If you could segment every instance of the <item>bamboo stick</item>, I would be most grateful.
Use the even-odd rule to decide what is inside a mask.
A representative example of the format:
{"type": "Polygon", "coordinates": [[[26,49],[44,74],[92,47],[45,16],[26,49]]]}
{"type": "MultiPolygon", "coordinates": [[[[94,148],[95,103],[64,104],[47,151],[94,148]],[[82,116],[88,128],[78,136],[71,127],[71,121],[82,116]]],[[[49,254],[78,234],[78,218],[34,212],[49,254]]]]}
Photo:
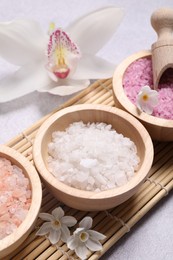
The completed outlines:
{"type": "Polygon", "coordinates": [[[93,96],[95,100],[95,96],[100,94],[100,91],[102,91],[102,89],[100,86],[92,92],[89,93],[80,100],[78,100],[75,104],[75,105],[80,104],[89,103],[93,98],[93,96]]]}
{"type": "Polygon", "coordinates": [[[104,101],[102,103],[103,105],[107,105],[111,103],[114,105],[110,105],[111,106],[115,105],[114,104],[114,103],[112,96],[111,96],[109,97],[104,101]]]}
{"type": "MultiPolygon", "coordinates": [[[[30,247],[27,247],[25,248],[18,254],[11,259],[15,260],[24,259],[25,256],[29,253],[30,253],[30,249],[31,251],[30,247]]],[[[38,247],[45,239],[44,237],[36,237],[34,241],[35,242],[31,244],[33,245],[32,250],[38,247]]]]}
{"type": "MultiPolygon", "coordinates": [[[[99,88],[101,90],[94,95],[93,97],[93,94],[89,100],[90,103],[94,103],[92,102],[98,99],[103,95],[106,93],[109,93],[107,89],[102,87],[101,85],[99,88]]],[[[109,88],[110,85],[108,84],[104,84],[106,85],[104,86],[109,88]]]]}
{"type": "Polygon", "coordinates": [[[114,101],[112,101],[107,104],[108,105],[114,107],[114,101]]]}
{"type": "Polygon", "coordinates": [[[25,157],[29,157],[32,156],[32,146],[29,146],[26,150],[21,152],[25,157]]]}
{"type": "Polygon", "coordinates": [[[48,257],[50,257],[56,250],[57,252],[57,250],[56,246],[50,246],[50,247],[43,251],[42,252],[36,259],[35,257],[35,260],[39,260],[48,259],[48,257]]]}
{"type": "Polygon", "coordinates": [[[75,104],[90,103],[91,103],[103,94],[107,92],[108,92],[109,88],[113,87],[112,86],[111,84],[110,86],[110,82],[109,80],[104,83],[105,88],[102,87],[104,86],[99,85],[98,88],[93,91],[95,93],[90,93],[82,98],[82,99],[77,101],[75,104]]]}
{"type": "Polygon", "coordinates": [[[161,151],[159,150],[161,150],[165,147],[170,146],[166,143],[164,142],[160,143],[156,143],[154,146],[154,155],[155,155],[161,151]]]}
{"type": "Polygon", "coordinates": [[[20,151],[21,146],[22,147],[25,147],[26,144],[30,144],[30,142],[32,146],[32,142],[36,134],[37,130],[37,129],[33,131],[29,134],[30,135],[24,136],[24,133],[23,135],[23,139],[17,143],[13,146],[13,149],[17,149],[16,150],[20,151]]]}
{"type": "MultiPolygon", "coordinates": [[[[28,254],[22,259],[28,260],[32,260],[34,259],[44,251],[51,245],[48,239],[44,238],[44,241],[40,244],[37,246],[37,248],[28,254]]],[[[44,259],[43,257],[42,259],[44,259]]]]}
{"type": "Polygon", "coordinates": [[[162,159],[162,154],[164,154],[168,153],[170,149],[173,145],[173,143],[167,144],[168,143],[164,144],[166,143],[161,144],[163,143],[160,144],[156,146],[158,147],[155,147],[154,156],[154,163],[159,160],[162,159]]]}
{"type": "Polygon", "coordinates": [[[94,101],[91,103],[96,104],[101,104],[110,97],[110,93],[108,92],[106,92],[94,101]]]}

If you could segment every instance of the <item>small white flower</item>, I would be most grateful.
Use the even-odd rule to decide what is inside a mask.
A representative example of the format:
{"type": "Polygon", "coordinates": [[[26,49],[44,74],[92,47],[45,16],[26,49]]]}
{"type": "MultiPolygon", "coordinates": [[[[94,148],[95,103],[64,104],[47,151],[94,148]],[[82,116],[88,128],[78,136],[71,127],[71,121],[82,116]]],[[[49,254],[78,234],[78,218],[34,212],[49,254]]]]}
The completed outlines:
{"type": "Polygon", "coordinates": [[[137,97],[137,107],[141,110],[148,114],[152,114],[153,112],[154,107],[158,104],[158,92],[156,90],[152,90],[149,86],[146,86],[142,87],[137,97]]]}
{"type": "Polygon", "coordinates": [[[46,213],[40,213],[39,216],[42,219],[48,221],[44,223],[43,224],[37,232],[36,235],[42,236],[46,235],[52,244],[56,244],[60,239],[65,243],[70,235],[70,232],[68,227],[70,227],[74,226],[77,222],[77,221],[74,217],[70,216],[64,216],[64,212],[62,208],[60,207],[57,208],[55,208],[52,212],[52,214],[46,213]]]}
{"type": "Polygon", "coordinates": [[[101,240],[102,240],[106,238],[104,235],[96,231],[89,229],[92,227],[92,223],[93,221],[91,217],[86,217],[82,219],[79,224],[79,228],[78,228],[74,231],[73,235],[69,237],[67,241],[67,245],[71,250],[75,250],[76,255],[80,257],[82,259],[86,259],[86,257],[88,253],[88,249],[92,251],[100,251],[102,248],[102,244],[98,241],[101,240]]]}

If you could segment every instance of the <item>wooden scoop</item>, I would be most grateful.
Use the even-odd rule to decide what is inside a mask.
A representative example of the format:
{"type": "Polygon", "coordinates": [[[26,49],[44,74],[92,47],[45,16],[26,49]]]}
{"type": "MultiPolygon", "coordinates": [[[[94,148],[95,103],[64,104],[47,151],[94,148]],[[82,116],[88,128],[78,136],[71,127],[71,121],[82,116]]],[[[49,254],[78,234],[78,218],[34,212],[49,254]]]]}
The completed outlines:
{"type": "Polygon", "coordinates": [[[155,89],[159,88],[158,87],[159,82],[164,72],[168,69],[173,69],[173,9],[166,8],[162,8],[157,10],[152,14],[151,18],[151,22],[152,26],[157,33],[158,34],[158,38],[157,42],[154,43],[151,48],[152,54],[153,77],[154,89],[155,89]]]}

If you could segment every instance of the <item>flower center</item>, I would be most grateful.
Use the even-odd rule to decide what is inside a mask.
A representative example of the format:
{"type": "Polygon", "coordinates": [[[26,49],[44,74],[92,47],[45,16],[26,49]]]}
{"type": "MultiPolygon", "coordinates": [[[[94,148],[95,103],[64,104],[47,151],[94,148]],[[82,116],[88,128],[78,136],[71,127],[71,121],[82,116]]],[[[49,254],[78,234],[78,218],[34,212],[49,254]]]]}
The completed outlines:
{"type": "Polygon", "coordinates": [[[147,101],[149,98],[150,97],[146,94],[145,93],[142,97],[143,101],[147,101]]]}
{"type": "Polygon", "coordinates": [[[55,66],[53,68],[53,72],[58,78],[63,79],[67,77],[70,71],[69,67],[66,65],[65,60],[65,51],[61,45],[60,43],[56,48],[55,51],[55,66]]]}
{"type": "Polygon", "coordinates": [[[89,236],[87,232],[81,232],[80,236],[80,240],[83,242],[86,242],[88,240],[89,236]]]}
{"type": "Polygon", "coordinates": [[[80,57],[80,52],[77,46],[73,43],[69,37],[64,31],[60,29],[55,29],[50,36],[48,47],[48,64],[47,69],[54,74],[57,78],[64,79],[68,77],[69,73],[72,73],[71,70],[73,71],[77,64],[76,62],[80,57]]]}
{"type": "Polygon", "coordinates": [[[52,223],[52,224],[55,229],[59,229],[61,226],[61,222],[58,220],[54,220],[52,223]]]}

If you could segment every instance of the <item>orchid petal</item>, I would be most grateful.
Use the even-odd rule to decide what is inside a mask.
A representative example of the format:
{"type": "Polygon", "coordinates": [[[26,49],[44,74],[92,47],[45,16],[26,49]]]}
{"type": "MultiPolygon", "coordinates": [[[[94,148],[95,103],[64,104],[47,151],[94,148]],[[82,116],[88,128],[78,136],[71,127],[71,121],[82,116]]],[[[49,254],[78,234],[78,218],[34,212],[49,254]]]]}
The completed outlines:
{"type": "Polygon", "coordinates": [[[148,114],[152,114],[154,108],[158,103],[158,92],[156,90],[152,90],[149,86],[143,86],[140,91],[138,95],[137,96],[137,101],[136,99],[137,106],[138,108],[148,114]]]}
{"type": "Polygon", "coordinates": [[[102,240],[106,238],[106,236],[96,231],[92,230],[89,230],[87,231],[90,236],[92,240],[102,240]]]}
{"type": "Polygon", "coordinates": [[[29,64],[25,66],[24,66],[12,75],[9,77],[5,78],[0,81],[0,103],[6,102],[22,96],[32,92],[38,88],[41,87],[47,86],[51,81],[47,73],[44,68],[41,64],[29,64]]]}
{"type": "Polygon", "coordinates": [[[47,213],[40,213],[39,216],[42,220],[51,221],[55,220],[54,219],[54,218],[51,214],[47,213]]]}
{"type": "Polygon", "coordinates": [[[52,215],[56,218],[54,219],[58,219],[58,220],[62,218],[64,215],[64,210],[60,207],[56,208],[52,211],[52,215]]]}
{"type": "Polygon", "coordinates": [[[140,109],[144,112],[150,115],[151,115],[153,111],[153,107],[149,105],[144,103],[144,105],[143,103],[141,107],[139,106],[140,109]]]}
{"type": "Polygon", "coordinates": [[[52,88],[52,86],[51,84],[46,86],[46,87],[38,89],[39,92],[47,92],[53,94],[62,96],[69,95],[70,95],[77,92],[82,90],[86,88],[90,83],[90,81],[88,80],[79,80],[67,79],[63,81],[61,80],[58,81],[59,85],[59,86],[52,88]]]}
{"type": "Polygon", "coordinates": [[[79,227],[82,227],[86,229],[87,230],[91,228],[92,226],[93,221],[92,218],[87,216],[88,217],[83,218],[80,222],[79,225],[79,227]]]}
{"type": "Polygon", "coordinates": [[[40,26],[37,22],[30,20],[15,20],[10,22],[4,22],[0,23],[0,56],[5,59],[9,62],[13,64],[19,65],[23,65],[33,60],[40,59],[44,56],[44,52],[46,47],[47,37],[42,31],[40,26]]]}
{"type": "Polygon", "coordinates": [[[112,77],[115,69],[115,65],[99,57],[95,56],[87,55],[88,56],[84,55],[83,56],[79,62],[76,72],[72,77],[74,78],[72,79],[88,79],[86,78],[93,79],[101,79],[108,78],[112,77]]]}
{"type": "Polygon", "coordinates": [[[78,256],[83,260],[84,258],[85,260],[88,253],[88,250],[86,246],[83,244],[78,245],[75,249],[75,251],[77,255],[78,256]]]}
{"type": "Polygon", "coordinates": [[[78,237],[77,237],[73,235],[69,237],[67,241],[67,245],[69,249],[74,250],[78,245],[78,241],[79,241],[78,237]]]}
{"type": "Polygon", "coordinates": [[[64,216],[66,217],[62,217],[61,222],[62,223],[68,226],[69,227],[70,227],[74,226],[77,222],[77,221],[74,217],[70,216],[64,216]]]}
{"type": "Polygon", "coordinates": [[[151,102],[152,106],[156,106],[158,103],[158,93],[154,93],[150,95],[151,102]]]}
{"type": "Polygon", "coordinates": [[[74,232],[74,235],[77,236],[79,236],[81,232],[85,231],[85,228],[83,227],[79,227],[81,228],[77,228],[74,232]]]}
{"type": "Polygon", "coordinates": [[[73,41],[78,44],[79,47],[82,52],[93,54],[97,53],[108,41],[110,39],[117,28],[123,16],[123,10],[119,8],[111,7],[107,7],[102,9],[95,11],[80,18],[75,21],[69,26],[66,29],[73,41]]]}
{"type": "Polygon", "coordinates": [[[53,81],[58,82],[58,78],[56,77],[54,73],[48,70],[47,71],[47,72],[49,76],[53,81]]]}
{"type": "Polygon", "coordinates": [[[85,244],[88,248],[89,249],[92,251],[100,251],[102,248],[102,246],[100,242],[98,241],[93,240],[89,239],[85,242],[85,244]]]}
{"type": "Polygon", "coordinates": [[[54,230],[52,229],[48,237],[48,238],[52,244],[55,244],[60,240],[61,232],[60,230],[54,230]]]}
{"type": "Polygon", "coordinates": [[[70,232],[67,226],[66,225],[62,225],[61,230],[61,239],[63,242],[67,242],[67,240],[70,236],[70,232]]]}
{"type": "Polygon", "coordinates": [[[43,223],[43,224],[37,232],[36,235],[42,236],[45,235],[51,231],[51,223],[49,222],[45,222],[47,223],[43,223]]]}

